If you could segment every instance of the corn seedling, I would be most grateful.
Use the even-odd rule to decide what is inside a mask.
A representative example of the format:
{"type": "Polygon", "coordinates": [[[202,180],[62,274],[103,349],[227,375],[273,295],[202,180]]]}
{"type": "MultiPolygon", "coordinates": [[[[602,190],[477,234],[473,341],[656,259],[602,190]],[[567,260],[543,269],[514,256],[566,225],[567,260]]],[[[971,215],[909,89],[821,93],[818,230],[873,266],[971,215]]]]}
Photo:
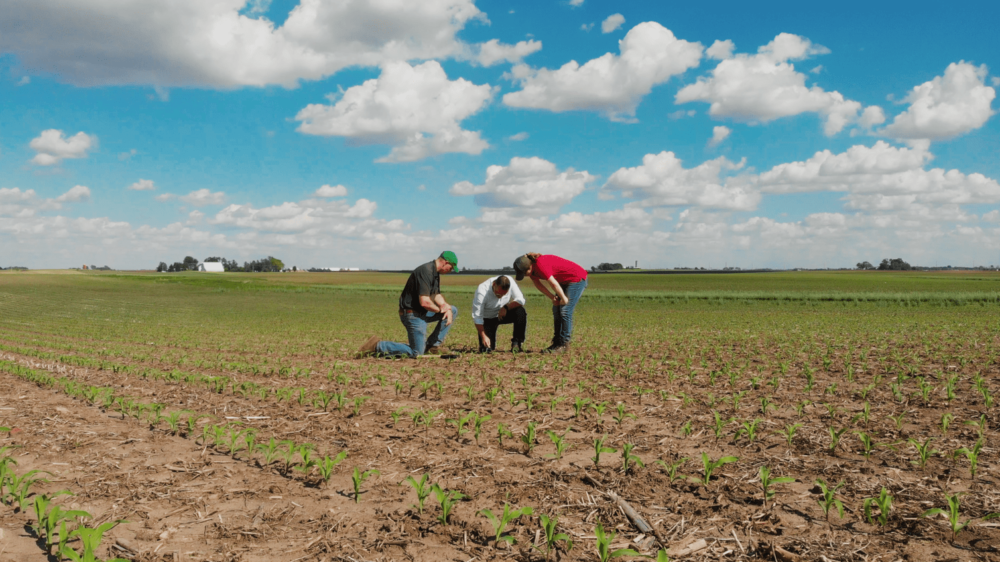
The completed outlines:
{"type": "Polygon", "coordinates": [[[964,422],[964,425],[969,425],[974,427],[978,434],[978,439],[982,440],[985,429],[987,429],[987,422],[985,414],[982,414],[979,420],[972,420],[964,422]]]}
{"type": "Polygon", "coordinates": [[[622,461],[623,463],[622,472],[626,474],[634,467],[642,468],[645,466],[640,457],[630,454],[635,447],[635,445],[631,443],[624,443],[622,451],[622,461]]]}
{"type": "Polygon", "coordinates": [[[401,408],[389,414],[392,420],[393,426],[394,428],[398,422],[398,419],[406,412],[401,408]]]}
{"type": "Polygon", "coordinates": [[[713,461],[706,453],[702,452],[701,454],[703,463],[703,475],[700,481],[706,488],[708,487],[712,476],[715,470],[726,464],[738,462],[738,458],[733,456],[721,457],[720,459],[713,461]]]}
{"type": "Polygon", "coordinates": [[[869,460],[871,454],[878,445],[872,441],[870,436],[866,433],[858,431],[853,432],[857,435],[862,444],[862,453],[866,461],[869,460]]]}
{"type": "Polygon", "coordinates": [[[530,456],[536,441],[536,422],[531,421],[527,425],[524,434],[521,435],[520,439],[526,446],[526,455],[530,456]]]}
{"type": "Polygon", "coordinates": [[[448,519],[455,503],[460,500],[466,498],[465,495],[456,490],[445,490],[436,484],[432,485],[432,491],[440,505],[443,513],[436,519],[443,525],[448,525],[448,519]]]}
{"type": "Polygon", "coordinates": [[[756,418],[749,422],[743,422],[734,437],[734,442],[739,441],[740,437],[746,436],[748,443],[753,443],[756,439],[758,426],[761,420],[756,418]]]}
{"type": "Polygon", "coordinates": [[[337,456],[333,458],[326,456],[320,461],[316,465],[320,476],[324,483],[328,482],[332,475],[334,468],[348,457],[348,452],[345,450],[340,452],[337,456]]]}
{"type": "Polygon", "coordinates": [[[802,427],[803,424],[791,424],[786,426],[780,433],[786,438],[787,445],[791,448],[793,441],[794,437],[798,429],[802,427]]]}
{"type": "Polygon", "coordinates": [[[640,553],[634,550],[625,548],[612,551],[610,548],[617,534],[613,531],[605,532],[600,521],[595,528],[595,535],[597,539],[596,549],[600,562],[607,562],[612,559],[624,556],[640,556],[640,553]]]}
{"type": "MultiPolygon", "coordinates": [[[[567,551],[572,550],[573,542],[571,538],[565,533],[557,533],[558,520],[556,516],[549,517],[545,514],[538,514],[542,528],[542,532],[545,560],[548,561],[552,551],[556,549],[559,542],[564,542],[567,551]]],[[[536,546],[535,548],[540,551],[542,550],[536,546]]]]}
{"type": "Polygon", "coordinates": [[[903,419],[906,415],[906,411],[904,411],[899,414],[895,416],[889,415],[891,416],[887,416],[894,421],[897,430],[901,429],[903,421],[903,419]]]}
{"type": "Polygon", "coordinates": [[[668,463],[662,460],[656,460],[655,463],[660,465],[663,469],[668,478],[668,481],[671,485],[675,480],[687,478],[687,476],[678,473],[677,469],[689,459],[685,457],[673,463],[668,463]]]}
{"type": "Polygon", "coordinates": [[[264,466],[268,466],[275,461],[280,453],[280,447],[286,443],[286,442],[271,438],[268,444],[262,447],[264,455],[264,466]]]}
{"type": "Polygon", "coordinates": [[[567,430],[563,435],[559,435],[555,432],[550,430],[546,432],[548,436],[553,443],[556,449],[556,453],[551,455],[547,455],[547,457],[561,459],[564,452],[570,447],[565,441],[565,437],[571,429],[567,428],[567,430]]]}
{"type": "Polygon", "coordinates": [[[605,410],[607,406],[607,402],[596,402],[596,401],[590,405],[592,409],[595,413],[597,418],[597,423],[603,423],[602,417],[605,410]]]}
{"type": "Polygon", "coordinates": [[[490,420],[492,416],[480,416],[476,413],[473,422],[473,431],[475,440],[478,446],[483,423],[490,420]]]}
{"type": "Polygon", "coordinates": [[[930,444],[933,438],[928,437],[922,444],[917,440],[913,438],[908,439],[908,441],[916,450],[918,454],[918,459],[914,461],[911,461],[911,464],[923,469],[928,460],[939,451],[931,448],[930,444]]]}
{"type": "Polygon", "coordinates": [[[503,512],[499,518],[494,515],[490,510],[486,509],[481,510],[477,513],[487,518],[493,528],[494,536],[494,545],[497,546],[503,541],[512,544],[516,544],[516,539],[508,535],[504,535],[508,524],[512,521],[524,515],[533,515],[533,508],[529,507],[513,510],[505,503],[503,512]]]}
{"type": "Polygon", "coordinates": [[[371,397],[365,396],[358,396],[353,398],[353,417],[360,417],[360,407],[371,397]]]}
{"type": "Polygon", "coordinates": [[[765,418],[770,410],[775,410],[778,408],[774,405],[770,396],[764,396],[760,398],[760,405],[761,403],[760,411],[765,418]]]}
{"type": "Polygon", "coordinates": [[[847,428],[843,428],[838,430],[829,425],[828,430],[831,440],[829,448],[830,453],[834,454],[837,447],[843,434],[847,431],[847,428]]]}
{"type": "MultiPolygon", "coordinates": [[[[943,513],[947,514],[950,528],[952,532],[951,543],[954,544],[958,534],[968,526],[975,518],[968,519],[964,523],[960,521],[960,493],[952,495],[945,493],[945,497],[948,503],[948,507],[947,511],[939,508],[933,508],[924,512],[920,517],[926,517],[943,513]]],[[[986,521],[1000,516],[1000,513],[993,513],[980,518],[986,521]]]]}
{"type": "Polygon", "coordinates": [[[49,481],[42,478],[34,478],[35,475],[41,473],[48,474],[50,473],[38,470],[31,470],[18,477],[13,471],[7,471],[4,478],[6,487],[7,487],[0,498],[4,504],[11,505],[16,501],[19,511],[25,511],[25,506],[27,499],[31,494],[30,490],[33,485],[39,482],[45,483],[49,481]]]}
{"type": "Polygon", "coordinates": [[[426,472],[419,481],[415,480],[412,476],[408,476],[404,481],[399,483],[399,485],[406,483],[413,487],[417,495],[418,505],[411,505],[411,507],[418,507],[418,513],[422,515],[425,501],[431,492],[431,488],[428,484],[429,476],[426,472]]]}
{"type": "Polygon", "coordinates": [[[457,439],[461,442],[463,435],[469,431],[469,430],[466,426],[469,422],[474,420],[476,414],[471,412],[465,416],[448,419],[445,421],[455,426],[457,431],[457,439]]]}
{"type": "Polygon", "coordinates": [[[717,440],[721,438],[725,428],[729,423],[733,422],[735,418],[723,419],[717,410],[712,410],[714,417],[714,424],[712,427],[714,433],[717,440]]]}
{"type": "Polygon", "coordinates": [[[795,479],[790,477],[781,477],[771,478],[769,468],[766,466],[761,466],[759,473],[759,477],[761,482],[763,493],[763,502],[766,507],[766,502],[775,495],[775,491],[770,487],[776,484],[795,482],[795,479]]]}
{"type": "Polygon", "coordinates": [[[870,524],[874,525],[877,521],[880,526],[886,526],[890,515],[893,498],[884,487],[881,490],[880,495],[876,497],[866,498],[863,503],[863,510],[864,516],[870,524]],[[873,513],[872,506],[879,508],[879,512],[876,517],[873,513]]]}
{"type": "MultiPolygon", "coordinates": [[[[82,548],[83,553],[79,554],[73,549],[66,545],[62,546],[60,552],[61,556],[75,562],[100,562],[96,556],[96,552],[99,547],[105,533],[123,521],[110,521],[102,524],[95,528],[81,527],[73,531],[71,535],[79,538],[82,548]]],[[[119,558],[109,559],[103,562],[128,562],[127,560],[119,558]]]]}
{"type": "Polygon", "coordinates": [[[354,490],[354,495],[355,503],[359,503],[360,499],[361,487],[366,479],[374,475],[380,475],[379,471],[374,469],[365,471],[360,471],[358,467],[355,467],[353,472],[352,479],[354,490]]]}
{"type": "Polygon", "coordinates": [[[829,525],[829,511],[835,506],[841,518],[843,518],[844,510],[842,502],[834,496],[843,485],[843,481],[830,488],[827,483],[822,480],[818,479],[814,482],[820,487],[821,491],[822,499],[817,502],[823,511],[829,525]]]}
{"type": "Polygon", "coordinates": [[[600,438],[594,440],[594,450],[595,454],[592,458],[595,467],[599,466],[600,458],[601,453],[613,453],[618,451],[616,449],[603,446],[607,438],[607,434],[600,438]]]}
{"type": "Polygon", "coordinates": [[[620,402],[616,406],[617,413],[613,415],[613,418],[619,426],[624,420],[629,418],[636,419],[636,416],[633,414],[625,412],[625,404],[620,402]]]}
{"type": "Polygon", "coordinates": [[[977,471],[978,462],[978,458],[981,452],[983,445],[983,441],[979,439],[971,449],[963,447],[955,451],[955,455],[964,454],[970,463],[970,473],[972,478],[975,479],[977,471]]]}
{"type": "Polygon", "coordinates": [[[692,421],[688,419],[681,427],[681,432],[684,437],[690,436],[693,432],[692,421]]]}
{"type": "Polygon", "coordinates": [[[941,435],[944,435],[948,433],[948,426],[950,426],[953,419],[955,419],[955,414],[950,412],[946,412],[941,415],[941,425],[940,423],[941,431],[941,435]]]}
{"type": "Polygon", "coordinates": [[[868,401],[865,401],[864,407],[860,413],[852,417],[851,422],[855,423],[859,420],[863,421],[865,427],[867,427],[870,419],[870,405],[868,401]]]}
{"type": "Polygon", "coordinates": [[[513,434],[510,430],[506,428],[504,424],[500,423],[497,428],[497,430],[499,445],[502,449],[503,445],[503,439],[506,437],[510,439],[514,438],[513,434]]]}

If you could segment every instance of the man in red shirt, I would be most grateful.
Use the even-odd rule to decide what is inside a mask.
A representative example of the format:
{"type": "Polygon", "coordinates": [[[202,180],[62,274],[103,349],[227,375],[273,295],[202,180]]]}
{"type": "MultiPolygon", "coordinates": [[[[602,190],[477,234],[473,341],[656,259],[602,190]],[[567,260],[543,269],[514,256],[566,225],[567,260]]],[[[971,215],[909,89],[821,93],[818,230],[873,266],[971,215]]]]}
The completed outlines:
{"type": "Polygon", "coordinates": [[[552,345],[542,353],[562,353],[568,350],[572,335],[573,317],[575,307],[587,285],[587,273],[585,269],[573,262],[554,255],[544,255],[536,253],[528,253],[517,258],[514,262],[517,281],[522,280],[526,275],[530,277],[535,287],[553,301],[554,333],[552,345]]]}

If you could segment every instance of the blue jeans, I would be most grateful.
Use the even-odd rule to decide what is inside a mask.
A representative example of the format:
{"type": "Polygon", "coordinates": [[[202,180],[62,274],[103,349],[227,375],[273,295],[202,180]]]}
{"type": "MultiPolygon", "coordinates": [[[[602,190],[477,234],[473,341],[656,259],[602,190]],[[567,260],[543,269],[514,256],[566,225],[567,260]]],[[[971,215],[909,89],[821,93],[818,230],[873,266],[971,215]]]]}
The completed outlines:
{"type": "Polygon", "coordinates": [[[566,345],[571,341],[573,324],[573,316],[576,305],[587,286],[587,280],[585,279],[578,282],[561,286],[568,299],[567,305],[553,305],[554,329],[553,345],[557,346],[566,345]]]}
{"type": "MultiPolygon", "coordinates": [[[[438,346],[442,345],[451,326],[445,325],[443,313],[427,312],[423,315],[411,313],[400,313],[400,320],[407,331],[409,345],[391,341],[380,341],[377,345],[377,352],[379,356],[390,357],[399,357],[406,356],[413,358],[424,354],[427,348],[438,346]],[[434,322],[438,323],[428,337],[427,335],[427,325],[434,322]],[[430,345],[425,345],[428,341],[430,345]]],[[[458,314],[458,307],[452,306],[453,323],[458,314]]]]}

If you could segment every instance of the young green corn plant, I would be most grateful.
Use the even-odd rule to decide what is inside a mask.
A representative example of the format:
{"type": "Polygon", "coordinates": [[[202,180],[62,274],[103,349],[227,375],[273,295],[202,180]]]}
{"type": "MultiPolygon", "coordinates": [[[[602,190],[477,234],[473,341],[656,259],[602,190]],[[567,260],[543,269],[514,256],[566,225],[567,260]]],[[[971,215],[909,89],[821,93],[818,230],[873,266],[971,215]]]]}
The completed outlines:
{"type": "Polygon", "coordinates": [[[44,515],[44,520],[42,524],[45,532],[46,550],[46,554],[51,554],[53,544],[58,545],[57,552],[61,552],[63,548],[70,538],[66,528],[66,523],[80,518],[92,518],[91,514],[85,511],[79,510],[64,510],[60,505],[53,505],[51,509],[44,515]],[[59,532],[55,533],[58,526],[59,532]],[[55,541],[58,535],[58,543],[55,541]]]}
{"type": "Polygon", "coordinates": [[[466,498],[465,495],[456,490],[445,490],[435,483],[432,487],[432,491],[440,505],[443,513],[436,519],[443,525],[447,526],[449,517],[455,503],[460,500],[466,498]]]}
{"type": "Polygon", "coordinates": [[[971,449],[963,447],[955,451],[955,455],[964,454],[970,462],[970,473],[973,480],[976,478],[978,463],[978,458],[981,452],[983,445],[983,440],[978,440],[971,449]]]}
{"type": "Polygon", "coordinates": [[[360,500],[361,488],[365,480],[374,475],[380,475],[379,471],[374,469],[365,471],[360,471],[358,467],[355,467],[353,472],[352,479],[354,490],[354,495],[355,503],[359,503],[360,500]]]}
{"type": "Polygon", "coordinates": [[[983,439],[983,435],[988,426],[985,414],[982,414],[979,420],[973,420],[967,421],[962,424],[969,425],[974,427],[978,434],[978,439],[981,440],[983,439]]]}
{"type": "Polygon", "coordinates": [[[865,401],[864,407],[860,413],[852,417],[851,423],[855,423],[859,420],[863,421],[866,428],[867,428],[870,418],[870,405],[868,401],[865,401]]]}
{"type": "Polygon", "coordinates": [[[607,406],[607,402],[596,402],[596,401],[589,405],[595,413],[597,417],[597,424],[603,424],[602,416],[607,406]]]}
{"type": "Polygon", "coordinates": [[[554,414],[554,411],[558,405],[565,400],[566,400],[566,396],[555,396],[549,399],[549,404],[550,414],[554,414]]]}
{"type": "Polygon", "coordinates": [[[895,416],[889,415],[891,416],[887,416],[894,421],[897,430],[901,429],[904,418],[907,412],[904,411],[899,414],[895,416]]]}
{"type": "Polygon", "coordinates": [[[765,418],[770,410],[775,410],[778,408],[774,404],[770,396],[762,396],[760,399],[760,405],[761,403],[760,411],[765,418]]]}
{"type": "Polygon", "coordinates": [[[324,483],[328,482],[332,476],[333,471],[336,466],[348,457],[348,451],[344,450],[333,458],[326,456],[320,461],[317,464],[317,469],[321,478],[324,483]]]}
{"type": "MultiPolygon", "coordinates": [[[[39,538],[46,538],[47,550],[50,551],[55,527],[58,523],[58,518],[49,516],[54,510],[57,516],[60,513],[77,513],[90,517],[86,512],[62,512],[60,506],[56,505],[52,506],[53,511],[48,510],[52,499],[61,495],[72,495],[72,492],[68,490],[64,490],[50,494],[39,494],[34,497],[33,506],[36,519],[36,524],[31,526],[39,538]]],[[[75,514],[69,517],[75,517],[75,514]]]]}
{"type": "Polygon", "coordinates": [[[594,440],[594,448],[595,456],[591,459],[594,463],[595,468],[599,466],[600,456],[603,453],[613,453],[618,451],[616,449],[604,446],[604,444],[607,438],[606,434],[600,438],[594,440]]]}
{"type": "MultiPolygon", "coordinates": [[[[557,532],[558,521],[557,516],[550,517],[545,514],[539,514],[540,524],[541,522],[544,552],[546,562],[550,559],[552,551],[556,550],[559,542],[564,542],[566,551],[572,550],[573,546],[573,540],[566,534],[557,532]]],[[[540,547],[534,546],[537,550],[542,551],[540,547]]]]}
{"type": "Polygon", "coordinates": [[[918,459],[910,462],[919,468],[924,468],[928,460],[939,451],[931,448],[930,442],[934,440],[929,436],[922,444],[917,440],[913,438],[908,439],[908,441],[916,450],[918,455],[918,459]]]}
{"type": "Polygon", "coordinates": [[[610,547],[617,534],[613,531],[605,532],[601,523],[599,521],[594,531],[597,539],[596,549],[600,562],[607,562],[615,558],[626,556],[640,556],[640,553],[631,549],[620,549],[612,551],[610,547]]]}
{"type": "Polygon", "coordinates": [[[636,415],[629,413],[625,412],[626,405],[620,401],[616,406],[617,413],[612,416],[616,423],[620,426],[624,420],[629,418],[636,419],[636,415]]]}
{"type": "Polygon", "coordinates": [[[873,442],[870,436],[866,433],[858,431],[853,432],[857,435],[862,444],[862,453],[866,461],[869,460],[871,454],[878,445],[878,444],[873,442]]]}
{"type": "Polygon", "coordinates": [[[482,430],[483,424],[491,419],[491,416],[480,416],[476,413],[474,413],[473,424],[473,433],[477,446],[479,445],[479,438],[482,430]]]}
{"type": "Polygon", "coordinates": [[[173,435],[177,435],[180,431],[181,427],[181,417],[184,415],[190,415],[194,413],[188,410],[187,410],[179,410],[172,412],[164,418],[168,425],[170,433],[173,435]]]}
{"type": "MultiPolygon", "coordinates": [[[[933,508],[924,512],[920,517],[925,517],[945,513],[948,515],[949,525],[952,532],[951,543],[954,544],[958,534],[968,526],[975,518],[968,519],[964,523],[960,521],[961,516],[960,509],[960,493],[952,495],[945,493],[945,497],[948,504],[948,511],[938,508],[933,508]]],[[[987,520],[1000,517],[1000,513],[990,513],[980,519],[987,520]]]]}
{"type": "Polygon", "coordinates": [[[273,463],[278,457],[280,453],[280,447],[286,443],[292,443],[290,442],[280,441],[274,438],[271,438],[268,444],[262,447],[264,455],[264,466],[267,466],[273,463]]]}
{"type": "Polygon", "coordinates": [[[418,513],[422,515],[426,498],[431,494],[431,486],[428,486],[429,476],[426,472],[419,481],[415,480],[412,476],[408,476],[404,481],[399,483],[400,486],[405,483],[410,485],[415,491],[417,495],[418,504],[410,506],[418,508],[418,513]]]}
{"type": "Polygon", "coordinates": [[[802,424],[790,424],[785,426],[785,428],[778,433],[782,434],[785,438],[788,446],[790,447],[792,446],[794,437],[798,429],[804,425],[802,424]]]}
{"type": "Polygon", "coordinates": [[[818,479],[814,482],[821,488],[822,499],[817,502],[823,511],[829,526],[829,511],[835,506],[842,520],[844,514],[843,503],[835,497],[838,490],[844,485],[843,481],[832,487],[822,480],[818,479]]]}
{"type": "Polygon", "coordinates": [[[535,405],[534,400],[540,395],[537,393],[532,393],[528,392],[530,393],[526,393],[525,399],[520,402],[524,403],[527,409],[526,411],[531,411],[535,405]]]}
{"type": "Polygon", "coordinates": [[[631,443],[624,443],[622,451],[622,463],[623,461],[622,473],[627,474],[636,467],[643,468],[645,466],[641,458],[636,455],[632,455],[632,451],[635,447],[635,445],[631,443]]]}
{"type": "Polygon", "coordinates": [[[772,478],[770,475],[770,469],[766,466],[761,466],[759,473],[759,477],[761,482],[763,493],[763,503],[765,507],[768,501],[777,493],[770,488],[776,484],[795,482],[795,478],[785,477],[778,477],[772,478]]]}
{"type": "Polygon", "coordinates": [[[403,408],[400,408],[395,411],[389,414],[392,420],[393,427],[395,427],[398,422],[398,420],[402,415],[406,413],[403,408]]]}
{"type": "Polygon", "coordinates": [[[360,417],[360,409],[363,404],[371,398],[367,396],[357,396],[353,398],[353,417],[360,417]]]}
{"type": "Polygon", "coordinates": [[[942,435],[946,435],[946,434],[951,423],[955,416],[950,412],[946,412],[941,415],[939,428],[941,428],[942,435]]]}
{"type": "Polygon", "coordinates": [[[207,414],[199,414],[191,413],[186,419],[186,436],[189,437],[195,434],[198,422],[204,419],[209,419],[212,417],[207,414]]]}
{"type": "Polygon", "coordinates": [[[311,473],[312,469],[319,465],[319,461],[312,458],[312,448],[301,447],[300,450],[301,461],[294,469],[302,473],[307,476],[311,473]]]}
{"type": "Polygon", "coordinates": [[[509,523],[523,515],[533,515],[533,508],[529,507],[514,510],[510,508],[510,505],[505,503],[503,512],[499,518],[487,509],[481,510],[477,513],[487,518],[493,528],[494,534],[494,546],[499,546],[501,541],[513,544],[517,542],[515,538],[504,534],[509,523]]]}
{"type": "Polygon", "coordinates": [[[497,430],[499,445],[502,449],[503,445],[503,439],[506,437],[510,439],[514,438],[513,434],[504,424],[500,423],[497,428],[497,430]]]}
{"type": "Polygon", "coordinates": [[[831,440],[829,448],[830,453],[834,454],[843,434],[849,429],[847,428],[843,428],[839,430],[835,429],[833,426],[829,426],[828,430],[831,440]]]}
{"type": "Polygon", "coordinates": [[[761,420],[756,418],[754,420],[747,422],[743,422],[734,437],[734,442],[739,441],[740,437],[747,436],[748,444],[752,444],[756,439],[758,426],[761,420]]]}
{"type": "Polygon", "coordinates": [[[556,448],[556,454],[547,455],[547,457],[552,458],[561,459],[564,452],[569,448],[569,444],[565,442],[565,437],[572,428],[568,428],[564,434],[560,435],[555,432],[550,430],[546,432],[548,436],[556,448]]]}
{"type": "Polygon", "coordinates": [[[459,442],[461,442],[464,434],[468,433],[469,429],[466,426],[469,422],[474,420],[476,414],[470,412],[468,415],[456,418],[446,419],[446,422],[455,426],[457,431],[457,438],[459,442]]]}
{"type": "MultiPolygon", "coordinates": [[[[124,523],[126,521],[110,521],[102,524],[95,528],[81,527],[73,531],[71,535],[79,538],[84,553],[80,554],[66,544],[61,547],[60,554],[63,558],[67,558],[73,562],[101,562],[96,556],[96,552],[99,547],[105,533],[120,523],[124,523]]],[[[104,562],[128,562],[127,560],[119,558],[105,560],[104,562]]]]}
{"type": "Polygon", "coordinates": [[[284,451],[281,452],[282,459],[285,461],[283,473],[287,475],[290,473],[293,457],[299,452],[299,448],[292,440],[287,440],[282,443],[286,447],[284,451]]]}
{"type": "Polygon", "coordinates": [[[662,467],[668,478],[668,482],[671,484],[678,479],[684,479],[688,477],[677,472],[678,468],[688,460],[688,457],[684,457],[672,463],[669,463],[662,460],[655,460],[654,462],[662,467]]]}
{"type": "Polygon", "coordinates": [[[714,417],[714,424],[712,427],[714,433],[717,440],[721,438],[725,428],[728,424],[733,422],[736,419],[732,417],[728,419],[722,418],[717,410],[712,410],[714,417]]]}
{"type": "Polygon", "coordinates": [[[863,509],[864,517],[868,520],[869,524],[875,525],[876,521],[881,526],[886,526],[890,515],[893,498],[883,486],[880,493],[877,497],[866,498],[863,503],[863,509]],[[873,513],[872,506],[879,508],[879,512],[876,517],[873,513]]]}
{"type": "Polygon", "coordinates": [[[693,433],[692,420],[688,420],[682,425],[680,429],[683,436],[686,437],[690,436],[693,433]]]}
{"type": "Polygon", "coordinates": [[[530,456],[536,441],[536,422],[530,421],[527,425],[524,434],[521,435],[520,440],[525,444],[526,448],[525,456],[530,456]]]}
{"type": "Polygon", "coordinates": [[[703,477],[699,480],[707,489],[708,487],[712,476],[715,470],[726,464],[738,462],[739,458],[732,456],[721,457],[720,459],[713,461],[706,453],[702,452],[701,454],[703,463],[703,477]]]}
{"type": "Polygon", "coordinates": [[[16,501],[18,511],[25,511],[27,500],[31,493],[30,488],[37,483],[47,483],[48,481],[42,478],[34,478],[34,475],[39,473],[50,474],[50,473],[38,470],[31,470],[19,477],[12,471],[8,471],[6,477],[7,490],[2,493],[2,500],[4,504],[11,505],[16,501]]]}

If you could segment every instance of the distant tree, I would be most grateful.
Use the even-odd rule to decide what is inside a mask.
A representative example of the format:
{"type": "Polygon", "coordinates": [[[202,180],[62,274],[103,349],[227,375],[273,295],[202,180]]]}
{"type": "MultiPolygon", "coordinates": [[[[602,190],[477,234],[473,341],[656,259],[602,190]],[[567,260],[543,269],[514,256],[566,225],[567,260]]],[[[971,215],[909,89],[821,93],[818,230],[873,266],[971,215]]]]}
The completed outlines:
{"type": "Polygon", "coordinates": [[[208,257],[203,260],[204,263],[217,262],[221,262],[225,260],[225,258],[215,257],[208,257]]]}
{"type": "Polygon", "coordinates": [[[878,268],[880,270],[890,270],[895,271],[908,270],[912,269],[911,265],[900,258],[896,258],[892,259],[883,259],[878,268]]]}
{"type": "Polygon", "coordinates": [[[268,259],[271,263],[274,268],[274,270],[279,272],[283,270],[285,266],[281,260],[268,255],[268,259]]]}
{"type": "Polygon", "coordinates": [[[199,264],[198,260],[191,256],[186,256],[183,261],[183,267],[187,270],[194,271],[198,269],[198,264],[199,264]]]}
{"type": "Polygon", "coordinates": [[[863,261],[855,265],[858,270],[872,270],[877,269],[871,263],[867,261],[863,261]]]}
{"type": "Polygon", "coordinates": [[[244,263],[242,270],[249,272],[279,272],[285,267],[282,261],[269,255],[267,258],[265,258],[244,263]]]}
{"type": "Polygon", "coordinates": [[[602,263],[597,266],[597,271],[611,271],[625,269],[621,263],[602,263]]]}
{"type": "Polygon", "coordinates": [[[164,262],[161,261],[156,269],[157,272],[166,272],[168,269],[168,265],[164,262]]]}

